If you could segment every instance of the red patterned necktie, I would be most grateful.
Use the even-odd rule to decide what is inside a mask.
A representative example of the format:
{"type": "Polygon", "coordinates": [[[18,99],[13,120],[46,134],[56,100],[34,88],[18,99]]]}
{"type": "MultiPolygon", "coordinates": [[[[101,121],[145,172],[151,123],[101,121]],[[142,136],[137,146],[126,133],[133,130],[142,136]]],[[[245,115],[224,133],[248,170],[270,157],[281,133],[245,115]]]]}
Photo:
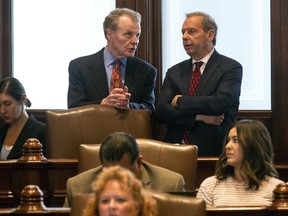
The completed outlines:
{"type": "MultiPolygon", "coordinates": [[[[202,61],[198,62],[195,62],[195,68],[192,74],[192,77],[190,81],[189,91],[190,95],[194,96],[200,79],[201,77],[201,71],[200,69],[203,63],[202,61]]],[[[182,142],[185,144],[189,144],[189,131],[186,129],[185,129],[182,142]]]]}
{"type": "Polygon", "coordinates": [[[121,64],[120,60],[115,60],[114,63],[114,65],[111,77],[110,90],[111,91],[115,88],[122,88],[122,82],[120,73],[119,68],[121,64]]]}

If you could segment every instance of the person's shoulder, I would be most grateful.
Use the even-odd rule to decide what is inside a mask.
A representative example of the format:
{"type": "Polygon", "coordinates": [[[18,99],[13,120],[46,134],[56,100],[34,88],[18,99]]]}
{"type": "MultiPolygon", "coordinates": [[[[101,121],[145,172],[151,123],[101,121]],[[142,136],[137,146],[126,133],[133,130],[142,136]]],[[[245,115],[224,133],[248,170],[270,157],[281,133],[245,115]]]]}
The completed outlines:
{"type": "Polygon", "coordinates": [[[143,161],[142,164],[143,166],[148,172],[156,174],[169,176],[182,177],[182,175],[178,173],[162,167],[151,164],[145,161],[143,161]]]}
{"type": "Polygon", "coordinates": [[[41,128],[45,129],[46,128],[46,124],[42,122],[37,120],[33,115],[34,114],[29,114],[28,124],[32,126],[33,127],[37,126],[37,128],[38,128],[42,129],[41,128]]]}
{"type": "Polygon", "coordinates": [[[216,176],[214,175],[212,176],[210,176],[203,180],[202,184],[214,184],[212,185],[216,184],[217,180],[218,181],[216,176]]]}
{"type": "Polygon", "coordinates": [[[169,68],[168,67],[167,73],[170,74],[174,74],[175,76],[179,76],[179,73],[181,73],[181,71],[186,71],[190,69],[192,70],[192,59],[190,58],[188,59],[187,59],[173,65],[169,68]]]}
{"type": "Polygon", "coordinates": [[[97,175],[101,172],[102,168],[102,166],[97,166],[97,167],[90,169],[79,174],[68,179],[69,182],[71,183],[82,182],[89,181],[93,181],[97,175]]]}
{"type": "Polygon", "coordinates": [[[69,62],[71,63],[69,64],[73,63],[71,64],[78,62],[86,62],[91,60],[95,60],[95,58],[99,57],[97,56],[102,56],[103,58],[103,54],[104,48],[102,48],[102,49],[95,53],[88,55],[82,56],[75,58],[69,62]]]}
{"type": "Polygon", "coordinates": [[[213,58],[224,63],[225,64],[229,63],[232,64],[236,64],[240,66],[242,65],[236,60],[232,58],[225,55],[219,53],[215,50],[211,57],[212,60],[213,58]]]}
{"type": "Polygon", "coordinates": [[[136,57],[129,57],[131,58],[127,58],[127,64],[136,64],[141,67],[149,70],[157,71],[157,70],[153,65],[146,61],[140,58],[136,57]]]}
{"type": "Polygon", "coordinates": [[[273,177],[270,177],[270,176],[266,178],[266,180],[269,185],[272,184],[277,186],[278,185],[282,183],[283,183],[285,182],[277,178],[273,177]]]}

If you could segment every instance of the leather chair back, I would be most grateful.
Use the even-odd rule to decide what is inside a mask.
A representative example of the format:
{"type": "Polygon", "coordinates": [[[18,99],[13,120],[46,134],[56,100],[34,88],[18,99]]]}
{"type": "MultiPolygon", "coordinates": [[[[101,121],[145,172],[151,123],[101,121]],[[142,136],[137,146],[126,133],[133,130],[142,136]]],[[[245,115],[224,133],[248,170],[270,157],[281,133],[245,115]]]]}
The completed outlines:
{"type": "Polygon", "coordinates": [[[49,159],[55,159],[78,158],[78,151],[80,143],[99,143],[108,135],[113,132],[121,131],[129,133],[140,138],[152,138],[152,125],[149,111],[132,109],[128,110],[119,110],[115,108],[101,105],[88,105],[66,110],[51,110],[46,112],[47,118],[46,122],[47,124],[47,151],[49,159]]]}
{"type": "Polygon", "coordinates": [[[158,216],[205,216],[206,214],[206,205],[204,200],[199,198],[185,196],[175,195],[157,192],[154,192],[150,194],[155,198],[157,202],[158,212],[158,216]]]}
{"type": "MultiPolygon", "coordinates": [[[[158,216],[183,216],[181,215],[190,216],[206,216],[206,205],[204,200],[198,198],[167,194],[154,191],[152,192],[149,191],[148,193],[157,200],[158,216]]],[[[93,201],[94,197],[94,194],[78,194],[74,196],[72,205],[71,210],[70,216],[82,216],[84,207],[86,207],[87,203],[93,201]]]]}
{"type": "MultiPolygon", "coordinates": [[[[143,155],[143,160],[147,162],[170,170],[176,172],[180,174],[184,177],[185,183],[185,187],[186,191],[195,191],[196,185],[197,161],[197,146],[193,145],[175,145],[168,143],[160,141],[150,139],[142,138],[135,138],[139,146],[140,154],[143,155]]],[[[100,144],[82,144],[79,146],[78,169],[78,173],[80,173],[97,166],[101,164],[99,157],[100,144]]]]}
{"type": "Polygon", "coordinates": [[[89,202],[93,202],[94,200],[94,193],[89,193],[91,194],[76,194],[73,198],[73,200],[70,212],[70,216],[81,216],[83,215],[83,211],[88,203],[89,202]]]}

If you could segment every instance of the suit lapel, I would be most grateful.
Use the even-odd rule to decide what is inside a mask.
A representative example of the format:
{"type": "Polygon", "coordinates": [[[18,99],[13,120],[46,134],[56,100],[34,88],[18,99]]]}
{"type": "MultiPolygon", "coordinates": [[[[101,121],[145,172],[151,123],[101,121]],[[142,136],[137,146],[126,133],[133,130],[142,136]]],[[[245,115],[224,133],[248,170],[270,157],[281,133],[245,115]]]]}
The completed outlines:
{"type": "Polygon", "coordinates": [[[106,96],[109,95],[109,90],[107,81],[107,77],[104,63],[104,59],[103,55],[104,47],[103,49],[96,53],[95,56],[95,60],[93,57],[93,61],[90,62],[89,68],[90,72],[92,75],[92,77],[95,77],[95,89],[102,98],[108,97],[106,96]]]}
{"type": "Polygon", "coordinates": [[[129,86],[129,92],[135,92],[137,87],[136,86],[139,82],[140,81],[136,79],[140,76],[136,76],[141,72],[138,68],[137,61],[136,63],[135,58],[127,58],[127,62],[125,74],[125,81],[124,85],[127,85],[128,82],[129,86]]]}
{"type": "Polygon", "coordinates": [[[183,83],[179,87],[184,94],[185,95],[189,95],[190,93],[189,94],[190,81],[192,77],[192,60],[191,58],[187,60],[186,60],[182,66],[181,65],[180,71],[182,71],[181,78],[182,81],[178,83],[183,83]]]}
{"type": "Polygon", "coordinates": [[[220,54],[215,50],[214,52],[208,61],[208,62],[204,70],[200,80],[196,91],[196,95],[201,95],[202,93],[205,89],[208,84],[209,86],[209,81],[212,77],[214,73],[215,73],[217,69],[219,64],[218,65],[220,54]]]}
{"type": "Polygon", "coordinates": [[[143,166],[142,166],[140,174],[140,179],[141,181],[143,186],[147,189],[151,189],[151,187],[152,187],[150,178],[147,172],[146,171],[145,167],[143,166]]]}
{"type": "Polygon", "coordinates": [[[15,157],[15,156],[19,151],[22,152],[23,150],[23,145],[25,144],[26,140],[26,136],[29,135],[33,134],[33,127],[35,127],[34,123],[36,120],[33,115],[30,115],[29,118],[23,127],[11,151],[8,156],[11,157],[15,157]]]}

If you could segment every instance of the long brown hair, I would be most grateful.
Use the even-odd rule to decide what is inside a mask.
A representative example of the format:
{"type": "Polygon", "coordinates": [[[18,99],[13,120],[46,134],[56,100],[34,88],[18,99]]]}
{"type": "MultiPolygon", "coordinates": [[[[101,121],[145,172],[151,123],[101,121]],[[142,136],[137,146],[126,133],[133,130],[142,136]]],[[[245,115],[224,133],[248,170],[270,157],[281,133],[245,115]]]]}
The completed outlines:
{"type": "MultiPolygon", "coordinates": [[[[257,190],[266,176],[278,177],[278,173],[273,166],[273,148],[270,135],[267,129],[264,124],[257,120],[246,120],[237,121],[231,128],[235,127],[237,132],[238,142],[241,147],[243,151],[243,161],[241,167],[241,175],[244,180],[247,184],[248,188],[253,188],[257,190]]],[[[221,180],[234,175],[234,167],[227,164],[227,157],[225,151],[225,147],[228,141],[228,133],[225,138],[223,151],[216,165],[216,170],[215,174],[217,179],[221,180]]]]}

